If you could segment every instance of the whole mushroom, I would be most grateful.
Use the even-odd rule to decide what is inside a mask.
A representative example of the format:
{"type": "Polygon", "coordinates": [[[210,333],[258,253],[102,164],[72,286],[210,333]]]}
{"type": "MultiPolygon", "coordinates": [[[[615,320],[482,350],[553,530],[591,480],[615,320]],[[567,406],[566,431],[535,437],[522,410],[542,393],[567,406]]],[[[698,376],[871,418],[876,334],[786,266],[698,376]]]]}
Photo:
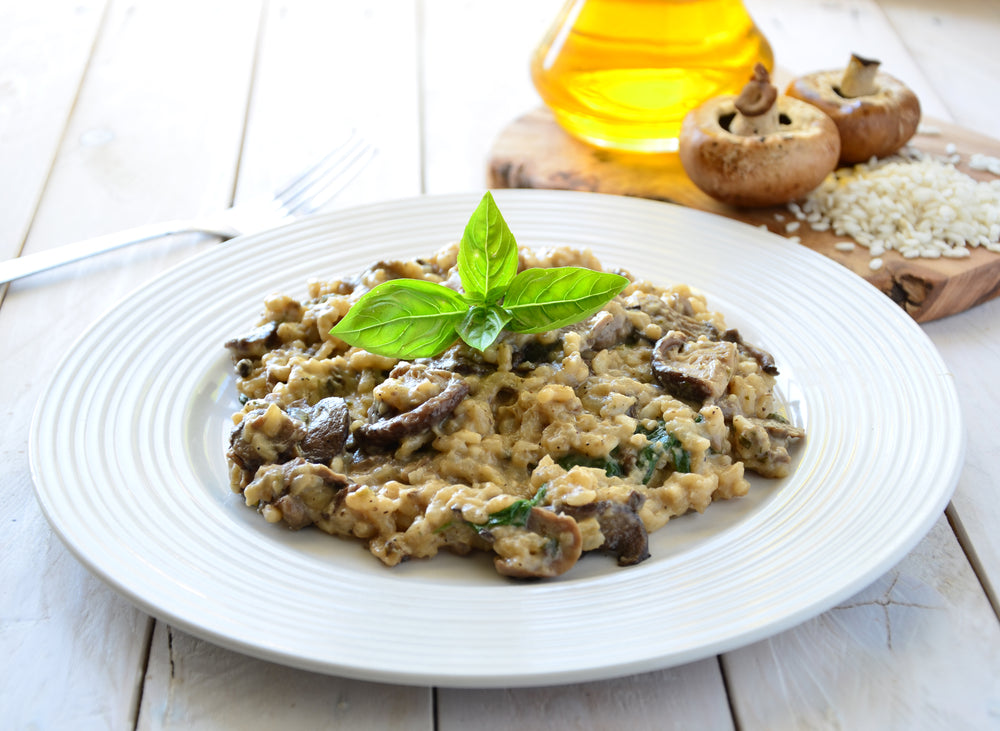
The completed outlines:
{"type": "Polygon", "coordinates": [[[734,206],[761,207],[781,204],[803,196],[818,186],[836,166],[840,153],[840,136],[832,120],[816,107],[786,96],[779,96],[764,67],[758,63],[754,75],[738,96],[727,95],[708,100],[685,117],[679,136],[680,160],[687,174],[700,189],[714,198],[734,206]]]}
{"type": "Polygon", "coordinates": [[[853,54],[846,69],[813,73],[794,80],[785,91],[787,95],[814,105],[832,118],[838,127],[841,138],[841,164],[852,164],[892,154],[901,148],[915,133],[921,117],[920,104],[915,94],[899,80],[879,70],[880,62],[853,54]]]}

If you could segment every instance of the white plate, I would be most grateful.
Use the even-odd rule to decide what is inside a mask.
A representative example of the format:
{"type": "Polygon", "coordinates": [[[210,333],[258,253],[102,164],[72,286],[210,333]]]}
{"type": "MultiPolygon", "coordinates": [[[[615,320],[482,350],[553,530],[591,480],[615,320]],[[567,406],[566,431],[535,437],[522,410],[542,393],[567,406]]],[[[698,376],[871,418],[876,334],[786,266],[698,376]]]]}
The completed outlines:
{"type": "Polygon", "coordinates": [[[652,559],[632,568],[618,568],[604,557],[588,556],[561,580],[519,584],[495,575],[486,557],[445,556],[386,569],[360,546],[309,529],[295,533],[266,523],[229,490],[223,451],[236,401],[231,364],[222,341],[249,329],[269,292],[304,295],[306,279],[358,271],[378,259],[419,255],[458,238],[480,195],[430,197],[374,205],[303,221],[215,249],[168,272],[113,309],[73,346],[39,403],[31,430],[30,457],[38,498],[53,528],[86,566],[144,610],[195,635],[251,655],[317,671],[388,682],[461,687],[526,686],[598,679],[681,664],[749,643],[801,622],[865,587],[905,555],[939,517],[957,481],[965,439],[951,376],[921,329],[886,297],[842,267],[780,237],[716,216],[646,200],[550,191],[497,191],[497,201],[521,245],[590,247],[609,266],[620,266],[660,284],[685,282],[699,289],[747,339],[771,351],[782,371],[778,385],[796,421],[809,431],[793,475],[781,481],[756,480],[750,496],[672,521],[651,540],[652,559]]]}

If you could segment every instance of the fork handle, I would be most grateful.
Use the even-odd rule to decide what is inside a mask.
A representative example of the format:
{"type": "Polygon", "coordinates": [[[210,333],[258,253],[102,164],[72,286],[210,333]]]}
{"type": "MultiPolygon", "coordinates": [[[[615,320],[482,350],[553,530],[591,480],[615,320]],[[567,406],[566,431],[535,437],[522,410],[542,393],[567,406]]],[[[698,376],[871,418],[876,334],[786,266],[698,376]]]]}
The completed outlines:
{"type": "Polygon", "coordinates": [[[174,220],[143,225],[122,231],[96,237],[40,252],[26,255],[0,262],[0,284],[8,282],[89,257],[141,242],[182,233],[205,233],[217,236],[224,240],[235,237],[236,231],[223,228],[210,228],[199,222],[187,219],[174,220]]]}

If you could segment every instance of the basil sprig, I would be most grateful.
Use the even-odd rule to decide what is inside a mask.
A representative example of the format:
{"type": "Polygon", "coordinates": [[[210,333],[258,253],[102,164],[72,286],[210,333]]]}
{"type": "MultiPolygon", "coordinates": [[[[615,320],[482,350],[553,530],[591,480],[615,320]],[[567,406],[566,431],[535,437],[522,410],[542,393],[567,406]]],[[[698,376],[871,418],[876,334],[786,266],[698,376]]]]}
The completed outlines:
{"type": "Polygon", "coordinates": [[[350,344],[387,357],[410,359],[438,355],[460,338],[471,347],[481,351],[493,344],[503,329],[523,333],[538,333],[579,322],[600,310],[629,283],[624,276],[577,267],[533,268],[517,273],[518,254],[516,241],[491,194],[487,192],[470,218],[460,243],[457,264],[464,294],[441,284],[409,278],[386,281],[363,295],[329,333],[350,344]]]}

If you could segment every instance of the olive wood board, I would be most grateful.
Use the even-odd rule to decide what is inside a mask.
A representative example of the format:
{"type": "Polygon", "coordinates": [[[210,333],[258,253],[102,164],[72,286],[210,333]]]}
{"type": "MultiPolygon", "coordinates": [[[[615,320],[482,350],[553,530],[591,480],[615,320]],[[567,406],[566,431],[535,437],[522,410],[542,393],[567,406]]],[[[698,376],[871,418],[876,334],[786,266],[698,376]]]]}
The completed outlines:
{"type": "MultiPolygon", "coordinates": [[[[787,224],[795,219],[786,206],[757,209],[735,208],[712,199],[697,188],[686,175],[676,153],[650,154],[624,153],[593,147],[572,137],[559,126],[545,107],[530,111],[509,124],[496,138],[489,159],[489,181],[492,188],[534,188],[588,191],[663,200],[730,217],[787,236],[798,236],[802,244],[844,265],[886,293],[920,323],[958,313],[1000,295],[1000,255],[980,247],[971,247],[968,258],[904,258],[896,251],[885,252],[881,269],[871,270],[869,250],[857,244],[852,251],[839,251],[834,244],[851,239],[828,232],[814,232],[805,221],[793,234],[786,231],[787,224]]],[[[962,159],[957,168],[980,180],[998,180],[991,172],[969,170],[967,163],[970,155],[976,152],[1000,158],[1000,141],[945,122],[925,119],[910,145],[928,154],[945,155],[951,143],[962,159]]]]}

